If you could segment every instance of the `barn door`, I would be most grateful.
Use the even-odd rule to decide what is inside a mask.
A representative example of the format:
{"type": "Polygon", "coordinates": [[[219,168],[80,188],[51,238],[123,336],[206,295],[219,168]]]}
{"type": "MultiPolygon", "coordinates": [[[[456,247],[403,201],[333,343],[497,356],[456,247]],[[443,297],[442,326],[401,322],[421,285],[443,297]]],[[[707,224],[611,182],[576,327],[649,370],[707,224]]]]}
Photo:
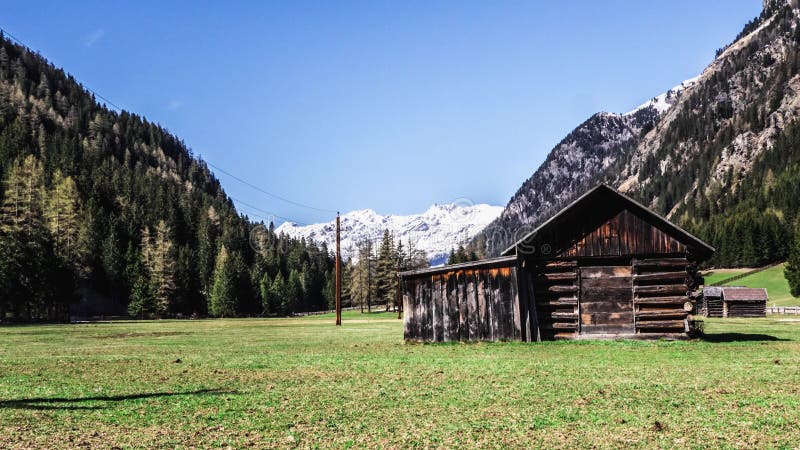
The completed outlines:
{"type": "Polygon", "coordinates": [[[601,266],[596,267],[581,267],[580,298],[580,306],[581,334],[605,334],[634,333],[633,297],[631,283],[632,272],[630,266],[601,266]]]}

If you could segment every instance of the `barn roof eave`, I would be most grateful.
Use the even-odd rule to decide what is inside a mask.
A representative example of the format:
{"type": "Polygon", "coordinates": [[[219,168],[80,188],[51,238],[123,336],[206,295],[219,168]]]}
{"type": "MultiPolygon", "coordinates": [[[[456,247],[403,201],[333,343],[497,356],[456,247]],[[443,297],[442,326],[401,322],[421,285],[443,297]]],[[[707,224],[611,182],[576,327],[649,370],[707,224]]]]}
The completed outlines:
{"type": "Polygon", "coordinates": [[[669,221],[669,220],[654,212],[642,204],[628,196],[605,184],[601,183],[588,191],[572,202],[539,226],[501,253],[504,256],[513,255],[518,246],[532,238],[555,222],[556,220],[578,204],[582,202],[588,197],[604,191],[614,194],[632,206],[636,209],[641,211],[672,230],[673,233],[680,235],[697,246],[697,248],[709,255],[715,252],[714,248],[687,231],[669,221]]]}
{"type": "Polygon", "coordinates": [[[399,274],[400,277],[406,277],[422,275],[427,275],[448,272],[456,270],[484,268],[498,266],[510,266],[516,263],[516,257],[502,256],[504,257],[499,257],[449,265],[445,265],[401,272],[399,274]]]}

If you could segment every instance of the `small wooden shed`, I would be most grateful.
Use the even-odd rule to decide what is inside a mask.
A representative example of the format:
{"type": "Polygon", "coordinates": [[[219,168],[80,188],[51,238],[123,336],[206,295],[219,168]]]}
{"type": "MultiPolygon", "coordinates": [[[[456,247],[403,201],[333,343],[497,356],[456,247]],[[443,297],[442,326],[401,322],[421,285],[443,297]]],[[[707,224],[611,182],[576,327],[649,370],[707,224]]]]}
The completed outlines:
{"type": "Polygon", "coordinates": [[[725,318],[742,317],[765,317],[766,313],[766,304],[768,300],[768,291],[763,288],[727,287],[707,287],[703,289],[703,306],[702,311],[708,317],[721,317],[725,318]]]}
{"type": "Polygon", "coordinates": [[[605,185],[598,185],[503,252],[503,257],[475,262],[400,273],[405,315],[405,339],[421,341],[486,340],[511,340],[534,341],[563,338],[570,339],[622,337],[686,337],[688,330],[688,315],[693,307],[688,293],[702,283],[695,264],[713,254],[713,248],[627,196],[605,185]]]}

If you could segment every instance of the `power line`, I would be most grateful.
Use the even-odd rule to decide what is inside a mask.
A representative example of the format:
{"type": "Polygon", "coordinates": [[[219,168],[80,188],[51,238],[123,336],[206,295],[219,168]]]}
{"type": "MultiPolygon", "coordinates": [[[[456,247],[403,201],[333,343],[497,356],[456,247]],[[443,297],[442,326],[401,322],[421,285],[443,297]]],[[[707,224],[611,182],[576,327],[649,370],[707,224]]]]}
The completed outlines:
{"type": "Polygon", "coordinates": [[[225,174],[238,181],[262,193],[271,197],[296,206],[312,210],[329,213],[335,213],[338,211],[335,210],[320,208],[297,202],[291,200],[265,190],[225,170],[220,167],[213,164],[206,160],[204,160],[208,165],[220,172],[225,174]]]}
{"type": "MultiPolygon", "coordinates": [[[[237,199],[233,197],[229,196],[233,201],[240,204],[253,209],[257,211],[261,212],[282,220],[295,223],[299,225],[308,225],[289,218],[278,215],[271,211],[265,210],[237,199]]],[[[262,219],[269,220],[269,218],[265,217],[261,217],[262,219]]]]}

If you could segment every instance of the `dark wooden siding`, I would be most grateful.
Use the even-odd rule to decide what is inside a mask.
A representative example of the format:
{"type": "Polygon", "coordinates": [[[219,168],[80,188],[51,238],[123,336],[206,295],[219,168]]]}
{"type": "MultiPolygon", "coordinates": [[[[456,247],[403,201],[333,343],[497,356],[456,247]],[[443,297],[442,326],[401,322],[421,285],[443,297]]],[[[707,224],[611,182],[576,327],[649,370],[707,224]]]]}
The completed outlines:
{"type": "Polygon", "coordinates": [[[631,265],[625,266],[589,266],[580,268],[580,331],[584,334],[634,333],[634,325],[631,265]]]}
{"type": "Polygon", "coordinates": [[[623,210],[614,216],[595,227],[583,230],[578,234],[579,238],[567,244],[566,248],[554,256],[566,258],[626,256],[656,254],[678,254],[687,252],[686,246],[665,232],[654,226],[627,210],[623,210]]]}
{"type": "Polygon", "coordinates": [[[722,297],[704,297],[703,302],[704,300],[705,314],[708,317],[724,317],[723,310],[724,312],[722,297]]]}
{"type": "Polygon", "coordinates": [[[500,267],[491,267],[445,271],[432,273],[403,276],[401,282],[405,316],[404,327],[406,339],[430,342],[519,340],[523,339],[521,311],[517,284],[517,268],[514,264],[500,267]]]}
{"type": "Polygon", "coordinates": [[[742,301],[735,301],[725,300],[725,317],[733,318],[737,317],[741,318],[750,317],[766,317],[766,301],[762,300],[742,301]]]}

